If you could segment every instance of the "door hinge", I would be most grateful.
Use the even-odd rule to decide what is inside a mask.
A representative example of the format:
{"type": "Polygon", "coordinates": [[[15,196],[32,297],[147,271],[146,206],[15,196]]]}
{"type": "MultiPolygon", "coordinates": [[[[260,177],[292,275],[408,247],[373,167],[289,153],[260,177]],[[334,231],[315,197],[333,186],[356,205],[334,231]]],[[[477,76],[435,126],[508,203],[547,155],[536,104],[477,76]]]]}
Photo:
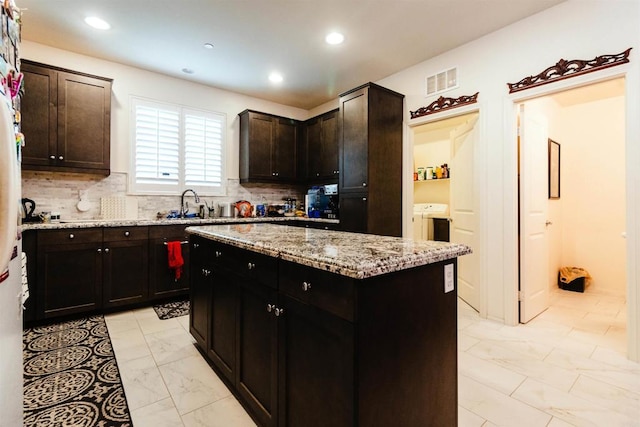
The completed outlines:
{"type": "Polygon", "coordinates": [[[518,301],[522,301],[522,291],[518,291],[518,301]]]}

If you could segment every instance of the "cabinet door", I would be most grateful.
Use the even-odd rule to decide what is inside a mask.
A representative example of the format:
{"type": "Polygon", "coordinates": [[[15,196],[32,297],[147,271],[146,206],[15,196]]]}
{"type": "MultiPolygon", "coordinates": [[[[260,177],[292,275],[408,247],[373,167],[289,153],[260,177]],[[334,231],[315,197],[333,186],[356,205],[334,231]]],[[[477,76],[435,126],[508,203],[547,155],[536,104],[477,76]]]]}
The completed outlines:
{"type": "Polygon", "coordinates": [[[211,289],[213,268],[207,261],[206,255],[210,252],[210,247],[206,240],[194,237],[190,241],[191,250],[190,279],[190,332],[200,347],[204,352],[208,347],[208,338],[210,326],[209,318],[211,295],[211,289]]]}
{"type": "Polygon", "coordinates": [[[268,115],[250,112],[248,118],[248,151],[243,152],[242,148],[244,144],[241,145],[241,165],[246,155],[248,165],[248,178],[255,180],[274,180],[274,175],[272,153],[274,149],[276,134],[276,118],[268,115]]]}
{"type": "Polygon", "coordinates": [[[294,181],[297,177],[297,143],[298,125],[296,121],[291,119],[278,118],[274,156],[275,162],[274,169],[275,177],[280,181],[294,181]]]}
{"type": "Polygon", "coordinates": [[[367,193],[341,193],[339,196],[340,222],[340,229],[343,231],[367,233],[368,229],[368,198],[367,193]]]}
{"type": "Polygon", "coordinates": [[[278,380],[279,416],[278,427],[350,427],[355,425],[354,390],[354,338],[353,325],[314,307],[280,295],[279,306],[284,307],[284,314],[279,317],[279,376],[278,380]]]}
{"type": "Polygon", "coordinates": [[[304,142],[305,147],[307,162],[306,174],[305,178],[312,181],[320,178],[320,174],[322,162],[321,157],[321,133],[322,131],[320,118],[315,118],[306,122],[305,143],[304,142]]]}
{"type": "Polygon", "coordinates": [[[190,247],[188,243],[188,237],[184,231],[187,226],[159,226],[150,228],[149,243],[149,299],[159,299],[182,295],[186,295],[189,289],[190,263],[190,247]],[[167,241],[179,241],[185,243],[181,245],[181,250],[184,263],[180,277],[176,279],[175,271],[169,268],[168,263],[167,241]]]}
{"type": "Polygon", "coordinates": [[[103,247],[104,266],[103,295],[103,307],[113,307],[130,304],[140,303],[146,301],[148,296],[148,240],[117,241],[105,241],[103,247]]]}
{"type": "Polygon", "coordinates": [[[57,156],[57,73],[51,69],[23,62],[21,71],[24,75],[24,87],[25,92],[21,100],[21,129],[27,139],[22,153],[22,163],[23,169],[30,169],[30,166],[47,166],[56,162],[57,156]]]}
{"type": "Polygon", "coordinates": [[[267,306],[276,304],[277,295],[275,290],[243,278],[239,282],[239,302],[238,323],[236,387],[240,395],[257,418],[261,426],[275,426],[277,411],[277,320],[273,309],[268,311],[267,306]]]}
{"type": "Polygon", "coordinates": [[[58,165],[66,167],[100,170],[108,174],[110,167],[110,118],[111,82],[85,76],[59,71],[58,76],[58,165]]]}
{"type": "Polygon", "coordinates": [[[37,306],[42,318],[49,318],[69,314],[87,312],[101,308],[102,272],[102,260],[101,241],[93,243],[81,243],[77,244],[67,243],[38,245],[38,297],[37,306]]]}
{"type": "Polygon", "coordinates": [[[368,186],[368,90],[365,88],[346,95],[340,99],[340,120],[341,124],[340,147],[341,152],[340,173],[340,193],[351,191],[361,191],[368,186]]]}
{"type": "Polygon", "coordinates": [[[339,155],[338,132],[338,111],[333,111],[322,116],[321,121],[321,130],[319,163],[318,172],[318,176],[324,179],[333,179],[337,178],[339,171],[339,155]]]}
{"type": "Polygon", "coordinates": [[[211,288],[210,323],[209,344],[207,353],[211,361],[230,382],[235,382],[236,362],[236,335],[238,296],[237,278],[225,269],[217,266],[214,267],[211,288]]]}

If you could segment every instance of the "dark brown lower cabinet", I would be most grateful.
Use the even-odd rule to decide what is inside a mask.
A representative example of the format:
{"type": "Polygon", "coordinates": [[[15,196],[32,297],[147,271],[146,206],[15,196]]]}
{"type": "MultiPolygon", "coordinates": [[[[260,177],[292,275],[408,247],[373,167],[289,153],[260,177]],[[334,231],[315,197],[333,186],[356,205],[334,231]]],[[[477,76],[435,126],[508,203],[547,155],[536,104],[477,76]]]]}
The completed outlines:
{"type": "Polygon", "coordinates": [[[195,339],[198,345],[206,352],[209,343],[210,321],[211,291],[213,280],[213,269],[212,258],[208,257],[213,252],[212,245],[202,239],[195,239],[190,242],[192,260],[190,267],[190,332],[195,339]]]}
{"type": "Polygon", "coordinates": [[[37,264],[38,268],[36,301],[38,318],[44,319],[95,310],[100,308],[102,304],[102,278],[103,268],[102,245],[102,229],[80,229],[74,230],[39,231],[37,239],[37,264]]]}
{"type": "Polygon", "coordinates": [[[120,227],[116,228],[107,228],[103,230],[103,245],[102,249],[104,270],[102,287],[103,301],[103,308],[115,307],[142,303],[147,300],[148,294],[148,227],[120,227]]]}
{"type": "Polygon", "coordinates": [[[279,405],[279,426],[331,427],[350,427],[355,425],[354,398],[354,325],[315,307],[284,296],[279,295],[279,305],[284,308],[284,314],[279,320],[279,367],[278,371],[279,405]]]}
{"type": "Polygon", "coordinates": [[[188,237],[185,232],[186,225],[170,225],[166,226],[158,226],[150,227],[149,232],[149,298],[153,300],[157,299],[168,298],[187,294],[189,289],[189,252],[188,237]],[[181,248],[182,256],[185,262],[180,279],[176,279],[175,272],[168,267],[168,260],[167,243],[170,241],[178,241],[182,243],[181,248]]]}
{"type": "Polygon", "coordinates": [[[192,301],[199,301],[191,314],[192,334],[216,370],[232,389],[241,403],[259,426],[282,427],[402,426],[407,427],[439,426],[454,427],[457,423],[457,291],[444,292],[444,265],[453,265],[455,283],[456,259],[449,260],[365,279],[358,280],[229,246],[192,235],[192,301]],[[195,275],[197,270],[208,270],[213,261],[212,273],[203,280],[195,275]]]}

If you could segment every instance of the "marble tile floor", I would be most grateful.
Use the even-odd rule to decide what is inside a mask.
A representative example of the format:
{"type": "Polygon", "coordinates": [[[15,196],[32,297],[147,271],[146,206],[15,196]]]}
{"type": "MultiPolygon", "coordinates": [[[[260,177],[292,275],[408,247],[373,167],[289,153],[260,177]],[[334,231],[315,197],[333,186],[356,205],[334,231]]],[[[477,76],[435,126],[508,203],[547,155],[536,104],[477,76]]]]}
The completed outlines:
{"type": "MultiPolygon", "coordinates": [[[[626,360],[626,306],[624,297],[598,295],[587,292],[583,294],[559,290],[552,294],[552,304],[549,309],[526,325],[512,327],[480,318],[477,313],[463,302],[459,300],[459,427],[519,426],[608,426],[640,426],[640,364],[626,360]]],[[[188,331],[188,316],[159,321],[152,307],[108,315],[106,319],[135,427],[177,427],[181,426],[232,427],[256,426],[223,383],[219,380],[194,346],[194,341],[188,331]]]]}

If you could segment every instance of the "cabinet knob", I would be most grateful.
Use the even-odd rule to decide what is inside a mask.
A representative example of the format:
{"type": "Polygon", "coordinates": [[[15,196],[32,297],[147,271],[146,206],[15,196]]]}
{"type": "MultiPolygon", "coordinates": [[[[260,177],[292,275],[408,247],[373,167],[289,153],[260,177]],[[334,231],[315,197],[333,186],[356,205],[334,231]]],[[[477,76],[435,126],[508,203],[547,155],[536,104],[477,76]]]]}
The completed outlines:
{"type": "Polygon", "coordinates": [[[251,270],[256,268],[254,267],[256,267],[254,263],[249,262],[248,265],[248,269],[251,270]]]}
{"type": "Polygon", "coordinates": [[[366,181],[365,183],[364,181],[362,184],[363,187],[366,187],[367,185],[366,181]]]}
{"type": "Polygon", "coordinates": [[[130,236],[130,232],[129,231],[125,231],[124,234],[125,237],[129,237],[130,236]]]}
{"type": "Polygon", "coordinates": [[[198,243],[194,243],[193,246],[194,250],[195,249],[199,247],[199,244],[198,243]]]}
{"type": "Polygon", "coordinates": [[[271,313],[275,307],[275,305],[271,304],[267,304],[267,312],[271,313]]]}
{"type": "Polygon", "coordinates": [[[316,173],[316,176],[319,177],[320,175],[320,173],[316,173]]]}
{"type": "Polygon", "coordinates": [[[209,276],[211,273],[211,271],[206,269],[202,269],[202,274],[205,276],[209,276]]]}
{"type": "Polygon", "coordinates": [[[275,315],[278,317],[282,315],[284,315],[284,309],[278,308],[276,308],[275,311],[275,315]]]}
{"type": "Polygon", "coordinates": [[[104,251],[105,253],[109,253],[110,251],[110,249],[109,248],[105,248],[104,251]]]}
{"type": "Polygon", "coordinates": [[[274,172],[272,172],[272,176],[276,176],[276,173],[274,172]]]}
{"type": "Polygon", "coordinates": [[[363,196],[362,201],[367,201],[367,199],[368,198],[364,197],[363,196]]]}
{"type": "Polygon", "coordinates": [[[303,281],[302,287],[303,291],[309,291],[311,288],[311,283],[305,281],[304,283],[303,281]]]}
{"type": "Polygon", "coordinates": [[[74,239],[75,237],[75,235],[71,233],[70,235],[69,233],[69,239],[74,239]]]}
{"type": "Polygon", "coordinates": [[[220,251],[215,251],[215,255],[217,259],[218,258],[222,256],[222,252],[220,251]]]}
{"type": "Polygon", "coordinates": [[[63,156],[59,156],[58,159],[62,161],[63,159],[64,161],[64,157],[63,156]]]}
{"type": "Polygon", "coordinates": [[[51,160],[55,160],[56,156],[55,158],[55,155],[51,155],[50,158],[51,160]]]}
{"type": "Polygon", "coordinates": [[[102,253],[102,249],[100,248],[98,248],[97,251],[98,253],[102,253]]]}

